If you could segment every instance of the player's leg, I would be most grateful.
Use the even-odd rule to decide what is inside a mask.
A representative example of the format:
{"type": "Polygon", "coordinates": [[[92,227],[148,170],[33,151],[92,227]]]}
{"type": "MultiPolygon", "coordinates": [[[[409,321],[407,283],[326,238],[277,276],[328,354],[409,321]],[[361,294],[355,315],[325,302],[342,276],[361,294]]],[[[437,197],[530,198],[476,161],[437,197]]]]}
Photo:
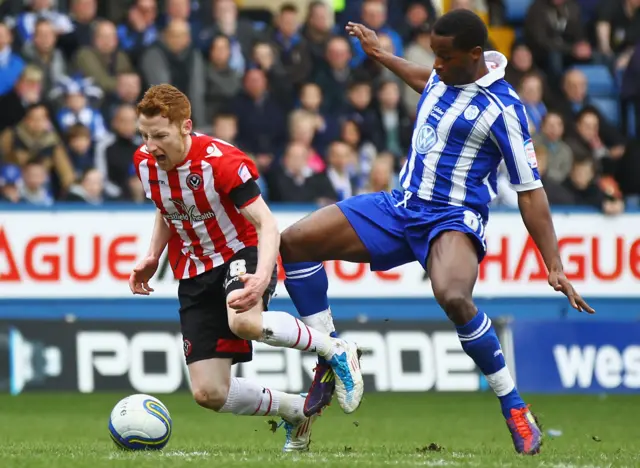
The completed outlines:
{"type": "MultiPolygon", "coordinates": [[[[280,251],[286,275],[285,286],[304,323],[313,328],[335,335],[335,329],[327,297],[328,281],[322,262],[328,260],[340,260],[361,263],[372,263],[372,269],[384,270],[412,259],[410,251],[406,250],[401,226],[396,226],[392,215],[394,205],[399,202],[388,194],[369,194],[350,198],[338,204],[320,209],[292,225],[282,233],[280,251]]],[[[305,403],[305,415],[316,414],[330,402],[334,389],[334,380],[330,366],[320,357],[315,370],[314,378],[305,403]]]]}
{"type": "MultiPolygon", "coordinates": [[[[314,352],[326,359],[335,376],[337,397],[341,407],[345,413],[353,413],[359,406],[363,398],[364,385],[359,363],[359,352],[355,343],[332,337],[308,326],[293,316],[285,312],[275,311],[263,312],[260,304],[251,310],[239,314],[229,307],[229,326],[234,334],[247,340],[259,341],[275,347],[293,348],[302,351],[314,352]]],[[[229,300],[233,299],[233,291],[228,296],[229,300]]]]}
{"type": "MultiPolygon", "coordinates": [[[[356,344],[332,337],[305,324],[286,312],[265,312],[277,282],[277,275],[275,269],[271,281],[261,303],[248,312],[239,313],[227,306],[229,326],[235,335],[248,340],[260,341],[275,347],[286,347],[316,353],[325,358],[333,370],[337,380],[338,397],[340,405],[347,414],[355,411],[361,403],[364,386],[358,360],[358,350],[356,344]]],[[[245,272],[254,273],[257,266],[257,248],[249,247],[235,254],[231,260],[226,274],[225,289],[227,301],[231,301],[236,293],[245,286],[237,277],[245,272]]]]}
{"type": "Polygon", "coordinates": [[[311,262],[320,262],[328,260],[341,260],[359,263],[367,263],[371,261],[371,255],[345,214],[338,205],[334,204],[320,209],[310,214],[287,228],[282,234],[280,252],[284,262],[288,263],[311,262]]]}
{"type": "Polygon", "coordinates": [[[478,251],[471,234],[454,230],[441,232],[431,243],[427,263],[435,298],[455,325],[463,348],[467,355],[471,357],[484,375],[500,401],[502,411],[511,432],[516,450],[521,453],[533,454],[539,451],[542,434],[533,416],[517,391],[512,377],[506,365],[499,340],[489,317],[483,312],[477,309],[472,299],[472,294],[478,273],[478,251]]]}
{"type": "Polygon", "coordinates": [[[327,298],[328,280],[322,261],[331,260],[341,260],[368,264],[371,260],[371,255],[345,214],[337,205],[331,205],[314,212],[291,226],[282,233],[280,252],[286,275],[285,286],[304,323],[316,329],[335,336],[335,330],[327,298]]]}
{"type": "MultiPolygon", "coordinates": [[[[322,261],[330,259],[349,259],[360,262],[368,262],[370,258],[368,251],[341,210],[334,204],[313,213],[294,224],[282,233],[280,252],[285,272],[285,286],[303,322],[310,327],[337,337],[328,300],[328,279],[322,261]]],[[[314,378],[306,398],[304,411],[306,415],[316,414],[331,401],[335,388],[335,378],[331,367],[323,357],[319,356],[317,365],[314,371],[314,378]]]]}
{"type": "Polygon", "coordinates": [[[313,419],[306,418],[302,411],[304,400],[303,396],[288,394],[262,386],[248,379],[231,377],[231,364],[250,361],[252,357],[252,343],[237,337],[229,330],[223,284],[226,268],[220,267],[191,279],[181,281],[179,288],[181,331],[183,335],[185,358],[188,366],[193,397],[199,405],[217,412],[256,416],[279,416],[286,420],[288,425],[300,429],[294,438],[289,437],[289,430],[285,451],[305,450],[309,447],[310,430],[313,419]]]}
{"type": "Polygon", "coordinates": [[[211,358],[192,362],[188,366],[193,396],[195,400],[199,405],[217,412],[251,416],[279,416],[284,420],[287,431],[287,440],[284,447],[284,451],[303,451],[309,448],[311,432],[311,426],[315,418],[306,418],[302,411],[304,400],[302,396],[295,394],[289,394],[262,386],[246,378],[231,377],[231,366],[234,358],[211,358]]]}

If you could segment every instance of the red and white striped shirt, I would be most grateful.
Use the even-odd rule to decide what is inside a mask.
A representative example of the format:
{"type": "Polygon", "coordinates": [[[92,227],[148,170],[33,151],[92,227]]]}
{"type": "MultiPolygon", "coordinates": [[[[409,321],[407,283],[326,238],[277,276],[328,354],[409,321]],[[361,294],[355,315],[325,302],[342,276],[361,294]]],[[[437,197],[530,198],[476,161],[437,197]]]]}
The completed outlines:
{"type": "MultiPolygon", "coordinates": [[[[180,165],[169,171],[161,170],[144,144],[134,155],[134,165],[148,198],[156,205],[173,233],[168,245],[169,260],[176,279],[192,278],[229,261],[233,254],[246,247],[257,246],[257,234],[255,228],[238,210],[229,196],[230,191],[250,180],[258,178],[258,171],[252,160],[237,148],[223,141],[202,134],[192,134],[192,146],[186,158],[180,165]]],[[[256,196],[243,205],[248,205],[255,200],[256,196]]]]}

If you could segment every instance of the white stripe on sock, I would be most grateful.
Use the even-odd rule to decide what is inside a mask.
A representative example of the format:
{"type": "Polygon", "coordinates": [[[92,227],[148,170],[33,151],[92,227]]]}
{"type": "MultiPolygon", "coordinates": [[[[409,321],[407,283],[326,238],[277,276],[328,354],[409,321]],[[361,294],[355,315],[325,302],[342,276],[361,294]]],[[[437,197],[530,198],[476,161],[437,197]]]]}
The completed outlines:
{"type": "Polygon", "coordinates": [[[321,264],[310,268],[288,272],[285,273],[285,277],[288,279],[300,279],[305,278],[311,276],[322,269],[323,265],[321,264]]]}
{"type": "Polygon", "coordinates": [[[306,268],[298,270],[295,270],[289,271],[286,273],[295,275],[298,274],[305,273],[318,268],[322,266],[322,263],[319,263],[319,264],[306,268]]]}
{"type": "Polygon", "coordinates": [[[501,369],[493,374],[485,376],[490,386],[498,397],[504,396],[511,392],[515,388],[515,384],[509,371],[506,366],[501,369]]]}
{"type": "Polygon", "coordinates": [[[468,341],[472,341],[479,338],[487,332],[488,332],[491,327],[492,323],[488,316],[485,315],[485,317],[480,327],[473,333],[469,335],[458,335],[461,342],[468,341]]]}

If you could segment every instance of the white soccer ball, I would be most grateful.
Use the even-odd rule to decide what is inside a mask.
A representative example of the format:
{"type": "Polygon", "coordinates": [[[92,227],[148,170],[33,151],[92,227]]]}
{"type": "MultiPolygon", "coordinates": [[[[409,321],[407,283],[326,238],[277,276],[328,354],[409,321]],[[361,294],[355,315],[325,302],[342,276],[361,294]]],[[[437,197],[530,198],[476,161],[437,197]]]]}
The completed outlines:
{"type": "Polygon", "coordinates": [[[111,438],[119,448],[130,450],[159,450],[165,447],[169,441],[172,433],[172,422],[169,411],[161,401],[149,395],[143,394],[135,394],[127,397],[118,402],[112,410],[109,423],[109,430],[111,438]]]}

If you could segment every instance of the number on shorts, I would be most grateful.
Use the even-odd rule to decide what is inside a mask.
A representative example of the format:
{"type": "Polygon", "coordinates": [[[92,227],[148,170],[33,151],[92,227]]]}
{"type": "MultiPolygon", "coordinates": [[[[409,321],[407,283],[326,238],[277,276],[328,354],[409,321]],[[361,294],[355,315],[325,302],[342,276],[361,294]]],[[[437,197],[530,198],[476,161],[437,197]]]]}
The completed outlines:
{"type": "Polygon", "coordinates": [[[479,221],[477,217],[473,212],[469,211],[465,211],[464,214],[464,223],[472,230],[477,232],[479,225],[479,221]]]}
{"type": "Polygon", "coordinates": [[[243,275],[247,273],[246,266],[246,261],[243,259],[232,261],[229,268],[229,272],[230,276],[235,277],[243,275]]]}
{"type": "Polygon", "coordinates": [[[484,226],[481,221],[480,217],[474,213],[470,211],[464,211],[464,223],[472,230],[477,233],[481,239],[484,239],[484,226]]]}

